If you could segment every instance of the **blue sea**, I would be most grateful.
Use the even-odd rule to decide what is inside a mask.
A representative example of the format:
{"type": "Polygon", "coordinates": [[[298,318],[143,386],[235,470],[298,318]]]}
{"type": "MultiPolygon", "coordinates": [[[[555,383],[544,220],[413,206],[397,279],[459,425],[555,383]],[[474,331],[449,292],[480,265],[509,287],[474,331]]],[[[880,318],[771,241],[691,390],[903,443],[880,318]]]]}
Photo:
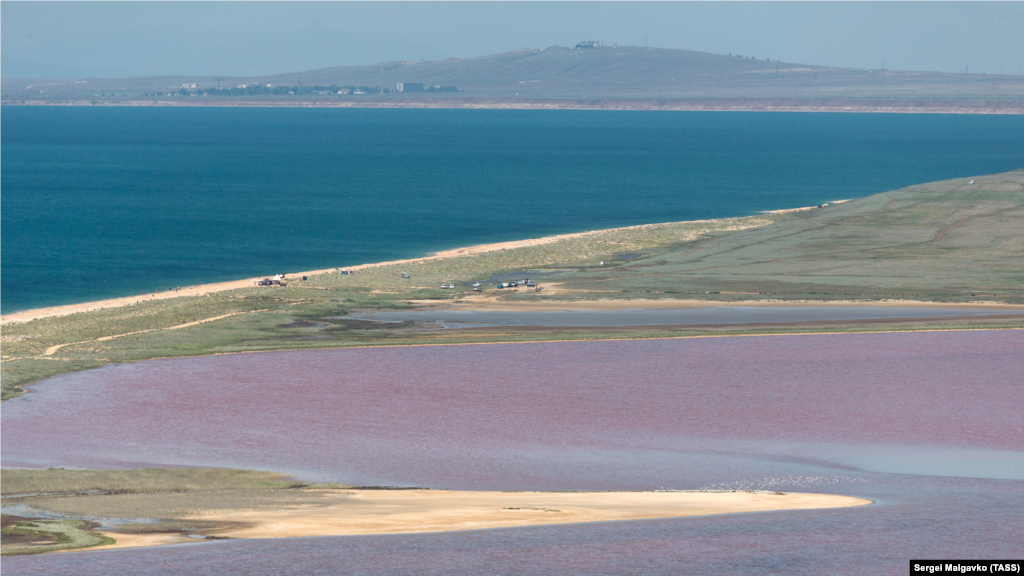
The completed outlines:
{"type": "Polygon", "coordinates": [[[857,197],[924,182],[1024,168],[1024,116],[666,112],[173,108],[2,108],[2,313],[135,294],[177,286],[410,257],[458,246],[636,224],[736,216],[857,197]]]}

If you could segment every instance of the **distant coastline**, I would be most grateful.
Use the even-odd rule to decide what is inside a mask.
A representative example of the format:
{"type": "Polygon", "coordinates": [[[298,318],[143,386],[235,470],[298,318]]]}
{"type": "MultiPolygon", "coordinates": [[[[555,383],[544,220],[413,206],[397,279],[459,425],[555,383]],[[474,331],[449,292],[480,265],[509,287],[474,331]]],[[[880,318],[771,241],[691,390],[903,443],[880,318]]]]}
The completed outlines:
{"type": "Polygon", "coordinates": [[[988,100],[981,99],[943,100],[832,99],[822,98],[800,99],[689,99],[667,98],[632,99],[584,98],[580,99],[459,97],[415,98],[387,96],[359,98],[197,98],[193,97],[167,98],[28,99],[9,99],[1,101],[3,106],[193,107],[302,108],[369,108],[450,109],[545,110],[600,110],[746,112],[817,112],[850,113],[988,114],[1024,115],[1024,101],[988,100]]]}

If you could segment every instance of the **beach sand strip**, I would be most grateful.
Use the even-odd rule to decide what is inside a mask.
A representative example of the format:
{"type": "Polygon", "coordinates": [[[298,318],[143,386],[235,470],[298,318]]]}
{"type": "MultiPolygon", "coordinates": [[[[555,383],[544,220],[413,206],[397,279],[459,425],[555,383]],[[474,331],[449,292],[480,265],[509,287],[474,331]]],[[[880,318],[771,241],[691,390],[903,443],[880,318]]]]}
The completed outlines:
{"type": "MultiPolygon", "coordinates": [[[[0,317],[0,325],[16,322],[26,322],[37,319],[127,306],[142,302],[189,296],[200,296],[208,294],[252,287],[258,278],[246,279],[184,287],[179,289],[68,305],[40,308],[12,313],[0,317]]],[[[609,229],[596,230],[512,241],[477,245],[437,252],[424,257],[348,266],[347,269],[357,272],[365,269],[384,266],[419,263],[480,254],[497,251],[536,246],[611,232],[654,228],[679,224],[697,224],[711,222],[715,220],[698,220],[670,223],[656,223],[609,229]]],[[[318,270],[285,273],[286,278],[309,277],[336,272],[338,267],[318,270]]],[[[813,207],[792,209],[805,210],[813,207]]]]}
{"type": "MultiPolygon", "coordinates": [[[[334,490],[320,503],[276,509],[205,511],[201,517],[204,523],[221,523],[229,527],[194,531],[194,535],[250,539],[439,532],[591,522],[636,520],[791,510],[805,510],[860,506],[871,504],[870,500],[850,496],[803,493],[746,492],[487,492],[414,489],[410,490],[334,490]]],[[[106,535],[118,540],[117,544],[92,548],[99,549],[151,546],[206,541],[183,534],[126,535],[107,530],[106,535]]]]}

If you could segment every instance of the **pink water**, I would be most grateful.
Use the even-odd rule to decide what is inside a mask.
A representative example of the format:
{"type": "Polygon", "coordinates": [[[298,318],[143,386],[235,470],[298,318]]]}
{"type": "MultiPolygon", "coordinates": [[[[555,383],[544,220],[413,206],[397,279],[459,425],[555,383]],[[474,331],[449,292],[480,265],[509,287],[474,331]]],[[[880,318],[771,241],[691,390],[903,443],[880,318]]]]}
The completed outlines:
{"type": "Polygon", "coordinates": [[[288,471],[304,478],[364,484],[414,485],[467,489],[635,489],[728,486],[859,494],[879,501],[869,508],[426,535],[216,543],[164,549],[4,559],[5,567],[26,573],[104,572],[129,565],[137,573],[437,573],[642,573],[825,572],[817,563],[827,560],[840,572],[904,573],[909,558],[936,556],[978,558],[1020,555],[1024,538],[1024,401],[1024,331],[963,332],[761,337],[306,351],[166,360],[114,366],[55,378],[34,387],[32,393],[3,405],[3,466],[131,467],[153,465],[227,466],[288,471]]]}

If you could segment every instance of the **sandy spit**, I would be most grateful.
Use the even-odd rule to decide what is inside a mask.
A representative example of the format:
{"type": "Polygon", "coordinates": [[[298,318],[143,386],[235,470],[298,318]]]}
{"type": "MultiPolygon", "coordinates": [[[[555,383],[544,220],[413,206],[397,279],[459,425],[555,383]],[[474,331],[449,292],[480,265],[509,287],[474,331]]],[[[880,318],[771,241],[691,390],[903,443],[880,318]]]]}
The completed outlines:
{"type": "MultiPolygon", "coordinates": [[[[164,291],[76,304],[35,309],[17,312],[0,317],[0,325],[18,322],[25,322],[37,319],[132,305],[139,302],[187,296],[199,296],[207,294],[251,287],[258,278],[246,279],[184,287],[177,291],[164,291]]],[[[344,264],[338,265],[357,272],[363,269],[391,265],[416,263],[479,254],[496,251],[548,244],[564,240],[605,233],[610,230],[595,230],[591,231],[496,243],[484,244],[438,252],[424,257],[348,266],[344,264]]],[[[318,270],[286,273],[286,278],[293,278],[304,276],[313,276],[335,272],[337,267],[318,270]]],[[[610,229],[614,230],[630,230],[661,226],[666,224],[657,223],[610,229]]],[[[268,271],[268,276],[275,275],[279,271],[268,271]]],[[[691,223],[709,222],[712,220],[698,220],[691,223]]]]}
{"type": "MultiPolygon", "coordinates": [[[[475,295],[465,299],[465,304],[471,304],[474,309],[495,311],[592,310],[615,310],[636,308],[671,309],[713,306],[887,306],[1022,309],[1024,306],[982,301],[963,304],[947,304],[897,300],[871,301],[774,301],[769,299],[739,302],[725,302],[690,300],[645,300],[641,299],[575,302],[510,303],[493,301],[494,296],[475,295]]],[[[0,316],[0,325],[103,309],[123,307],[141,302],[186,296],[196,296],[251,287],[258,278],[246,279],[184,287],[177,291],[164,291],[76,304],[27,310],[0,316]]],[[[497,243],[484,244],[442,251],[424,257],[351,266],[339,265],[354,271],[381,266],[416,263],[554,243],[562,240],[600,234],[610,231],[640,229],[667,225],[665,222],[602,230],[598,230],[497,243]]],[[[286,273],[286,278],[313,276],[335,272],[338,267],[318,270],[286,273]]],[[[801,207],[770,212],[778,213],[808,210],[815,207],[801,207]]],[[[557,285],[553,285],[549,294],[557,294],[557,285]]],[[[713,220],[686,221],[686,223],[709,222],[713,220]]],[[[422,302],[436,307],[436,301],[422,302]]],[[[838,204],[849,200],[832,201],[838,204]]]]}
{"type": "MultiPolygon", "coordinates": [[[[870,500],[848,496],[804,493],[696,492],[495,492],[416,490],[336,490],[320,504],[276,509],[209,511],[202,516],[202,521],[231,523],[229,528],[198,530],[196,534],[236,538],[275,538],[437,532],[589,522],[634,520],[787,510],[806,510],[871,505],[870,500]]],[[[182,535],[126,535],[105,531],[108,536],[118,540],[117,544],[90,549],[152,546],[204,541],[182,535]]]]}

